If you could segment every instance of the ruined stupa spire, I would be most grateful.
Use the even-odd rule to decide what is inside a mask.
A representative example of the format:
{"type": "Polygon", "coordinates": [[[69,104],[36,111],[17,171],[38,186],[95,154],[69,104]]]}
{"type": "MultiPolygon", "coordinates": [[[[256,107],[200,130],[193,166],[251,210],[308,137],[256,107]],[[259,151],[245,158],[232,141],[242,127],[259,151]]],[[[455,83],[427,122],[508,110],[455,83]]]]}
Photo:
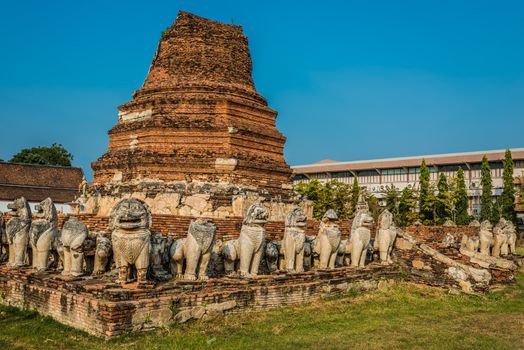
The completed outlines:
{"type": "Polygon", "coordinates": [[[280,198],[291,195],[291,170],[284,160],[283,153],[285,138],[275,127],[277,113],[268,107],[265,99],[256,91],[252,77],[252,63],[247,40],[240,26],[212,21],[181,11],[174,24],[163,33],[143,86],[133,93],[133,100],[119,107],[119,121],[109,132],[110,141],[107,152],[93,164],[95,186],[135,182],[139,180],[160,180],[164,182],[191,181],[210,183],[232,184],[273,194],[280,198]]]}

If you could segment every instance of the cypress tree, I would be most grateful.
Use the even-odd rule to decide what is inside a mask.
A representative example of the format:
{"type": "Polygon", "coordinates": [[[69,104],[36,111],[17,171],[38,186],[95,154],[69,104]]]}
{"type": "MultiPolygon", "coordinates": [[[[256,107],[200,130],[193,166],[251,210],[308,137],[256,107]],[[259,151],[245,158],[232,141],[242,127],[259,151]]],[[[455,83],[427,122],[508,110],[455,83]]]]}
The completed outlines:
{"type": "Polygon", "coordinates": [[[500,196],[498,199],[497,197],[493,203],[490,220],[492,223],[494,225],[498,223],[501,217],[501,203],[500,196]]]}
{"type": "Polygon", "coordinates": [[[408,226],[413,224],[417,220],[416,205],[416,198],[413,190],[407,187],[403,189],[400,197],[398,207],[398,218],[395,220],[398,225],[403,226],[408,226]]]}
{"type": "Polygon", "coordinates": [[[399,194],[400,194],[397,188],[392,184],[391,186],[386,186],[386,195],[385,199],[386,203],[386,209],[388,209],[394,216],[394,217],[398,215],[398,210],[399,194]]]}
{"type": "Polygon", "coordinates": [[[509,149],[505,151],[505,156],[503,170],[503,191],[501,195],[500,202],[500,211],[501,216],[510,221],[516,223],[515,202],[515,193],[513,173],[513,163],[511,151],[509,149]]]}
{"type": "Polygon", "coordinates": [[[454,196],[455,201],[456,221],[457,225],[467,225],[470,221],[470,217],[468,213],[468,197],[463,168],[459,167],[457,174],[457,181],[454,196]]]}
{"type": "Polygon", "coordinates": [[[419,181],[420,183],[419,208],[420,218],[423,223],[427,224],[433,222],[433,213],[432,202],[431,198],[433,194],[430,191],[430,173],[429,169],[426,164],[425,159],[423,159],[421,164],[419,181]]]}
{"type": "Polygon", "coordinates": [[[360,189],[357,177],[355,175],[351,191],[351,204],[352,218],[355,213],[358,202],[360,191],[360,189]]]}
{"type": "Polygon", "coordinates": [[[444,173],[440,173],[439,179],[437,184],[437,188],[438,192],[436,204],[436,213],[435,222],[439,224],[443,223],[447,220],[451,219],[451,208],[449,188],[447,178],[444,173]]]}
{"type": "Polygon", "coordinates": [[[492,186],[491,169],[488,161],[485,154],[482,160],[481,171],[481,183],[482,189],[481,200],[480,221],[488,220],[492,220],[492,209],[493,205],[492,198],[492,186]]]}

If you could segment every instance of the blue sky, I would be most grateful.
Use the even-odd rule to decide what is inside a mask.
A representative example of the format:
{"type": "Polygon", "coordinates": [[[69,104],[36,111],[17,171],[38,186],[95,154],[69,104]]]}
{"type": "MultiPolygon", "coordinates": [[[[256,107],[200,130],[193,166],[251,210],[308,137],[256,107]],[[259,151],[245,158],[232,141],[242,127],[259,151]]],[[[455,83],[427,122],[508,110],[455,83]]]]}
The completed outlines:
{"type": "Polygon", "coordinates": [[[0,1],[0,131],[0,158],[8,159],[21,148],[61,143],[75,155],[74,163],[91,176],[90,164],[107,149],[107,132],[117,121],[117,106],[131,99],[132,92],[141,87],[161,32],[174,21],[179,8],[212,19],[243,25],[250,42],[256,87],[279,113],[277,126],[288,138],[285,151],[286,160],[293,166],[325,159],[349,160],[524,147],[524,1],[518,1],[222,1],[209,0],[163,1],[0,1]]]}

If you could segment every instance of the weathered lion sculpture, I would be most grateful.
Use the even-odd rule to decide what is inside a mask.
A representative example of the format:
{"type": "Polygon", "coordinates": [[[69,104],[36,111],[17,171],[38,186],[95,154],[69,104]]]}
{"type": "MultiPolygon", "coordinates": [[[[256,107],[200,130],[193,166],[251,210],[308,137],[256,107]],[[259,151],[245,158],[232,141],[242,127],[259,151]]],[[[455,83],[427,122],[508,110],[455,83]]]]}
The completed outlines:
{"type": "Polygon", "coordinates": [[[5,221],[3,212],[0,211],[0,263],[7,261],[8,257],[9,246],[5,229],[5,221]]]}
{"type": "Polygon", "coordinates": [[[461,249],[465,249],[472,252],[476,252],[479,250],[480,246],[480,237],[470,237],[465,234],[463,234],[460,247],[461,249]]]}
{"type": "Polygon", "coordinates": [[[9,259],[8,266],[13,267],[20,267],[25,265],[27,250],[29,239],[29,233],[32,219],[31,212],[29,205],[24,197],[16,199],[13,203],[8,204],[8,207],[11,211],[12,218],[6,223],[6,233],[9,246],[9,259]]]}
{"type": "Polygon", "coordinates": [[[171,257],[169,255],[169,250],[172,245],[173,241],[171,237],[168,237],[161,234],[156,234],[151,236],[150,268],[149,269],[150,278],[157,281],[165,281],[169,280],[173,276],[166,270],[165,266],[169,265],[171,261],[171,257]]]}
{"type": "Polygon", "coordinates": [[[508,222],[502,217],[499,222],[495,226],[493,230],[494,240],[492,254],[492,256],[496,257],[500,257],[502,255],[508,255],[508,237],[505,231],[508,222]]]}
{"type": "Polygon", "coordinates": [[[516,248],[517,236],[516,229],[514,225],[511,221],[508,221],[507,226],[506,224],[505,232],[507,236],[507,246],[508,254],[516,254],[516,248]]]}
{"type": "Polygon", "coordinates": [[[329,209],[322,218],[317,236],[315,240],[315,251],[319,256],[319,268],[322,269],[330,268],[331,269],[335,268],[335,265],[337,254],[341,239],[341,231],[337,223],[338,217],[335,211],[331,209],[329,209]]]}
{"type": "Polygon", "coordinates": [[[30,240],[32,251],[32,267],[40,271],[45,271],[48,267],[50,254],[58,237],[58,232],[57,225],[58,219],[56,209],[51,198],[47,198],[35,206],[35,213],[38,219],[32,221],[30,229],[30,240]]]}
{"type": "Polygon", "coordinates": [[[110,211],[110,228],[112,231],[112,237],[113,253],[115,264],[118,270],[118,282],[123,283],[130,281],[130,268],[136,267],[136,279],[139,284],[147,281],[147,272],[150,262],[151,240],[151,234],[150,229],[152,221],[150,211],[146,204],[141,200],[134,198],[120,200],[110,211]]]}
{"type": "Polygon", "coordinates": [[[349,265],[348,262],[348,258],[350,254],[350,252],[348,249],[348,240],[346,239],[342,239],[344,240],[341,240],[337,251],[337,255],[335,265],[337,267],[341,267],[349,265]]]}
{"type": "Polygon", "coordinates": [[[267,222],[269,214],[268,210],[258,203],[254,203],[248,210],[244,219],[240,234],[238,239],[239,271],[241,277],[252,277],[257,275],[260,262],[263,253],[263,249],[265,241],[265,231],[264,226],[267,222]]]}
{"type": "Polygon", "coordinates": [[[225,241],[221,254],[224,260],[224,268],[226,275],[231,275],[235,273],[238,269],[239,259],[239,243],[238,239],[233,240],[225,241]]]}
{"type": "Polygon", "coordinates": [[[377,235],[374,241],[374,246],[373,248],[379,252],[380,261],[382,265],[387,265],[392,263],[391,254],[393,247],[397,234],[397,229],[394,224],[393,215],[389,210],[385,209],[378,217],[378,228],[377,235]]]}
{"type": "Polygon", "coordinates": [[[281,247],[281,241],[271,241],[266,243],[264,250],[264,257],[269,272],[272,273],[279,271],[279,262],[281,247]]]}
{"type": "Polygon", "coordinates": [[[296,207],[289,212],[286,218],[284,236],[282,242],[282,253],[284,257],[284,266],[286,271],[291,272],[304,272],[304,255],[305,233],[304,228],[307,223],[307,217],[302,208],[296,207]]]}
{"type": "Polygon", "coordinates": [[[491,250],[494,244],[493,226],[489,220],[485,220],[480,224],[479,239],[479,245],[480,253],[486,255],[491,255],[491,250]]]}
{"type": "Polygon", "coordinates": [[[349,240],[349,248],[351,252],[351,267],[364,267],[366,259],[369,242],[370,242],[371,232],[370,228],[373,224],[374,220],[367,209],[358,210],[353,220],[349,240]]]}
{"type": "Polygon", "coordinates": [[[187,237],[179,239],[173,242],[170,249],[171,265],[171,272],[178,278],[183,278],[187,280],[193,280],[197,279],[204,280],[208,279],[206,272],[211,255],[215,238],[216,226],[212,223],[205,219],[200,218],[191,222],[188,231],[187,237]],[[186,264],[185,273],[183,270],[184,259],[186,264]]]}
{"type": "Polygon", "coordinates": [[[63,266],[62,275],[82,276],[84,272],[84,252],[83,245],[89,233],[86,225],[79,221],[77,217],[70,217],[64,224],[61,233],[60,239],[62,244],[63,254],[63,266]]]}
{"type": "Polygon", "coordinates": [[[109,263],[112,253],[112,247],[111,240],[103,235],[104,234],[99,233],[96,237],[96,248],[95,252],[94,261],[93,275],[99,275],[103,274],[107,271],[109,267],[109,263]]]}

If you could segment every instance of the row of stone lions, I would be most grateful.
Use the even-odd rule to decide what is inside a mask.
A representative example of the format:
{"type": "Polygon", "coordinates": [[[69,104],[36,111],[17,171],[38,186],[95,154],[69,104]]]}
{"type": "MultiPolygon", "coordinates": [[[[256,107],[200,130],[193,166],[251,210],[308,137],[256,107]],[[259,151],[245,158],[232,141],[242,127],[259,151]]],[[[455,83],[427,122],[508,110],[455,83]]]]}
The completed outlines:
{"type": "MultiPolygon", "coordinates": [[[[135,280],[139,283],[145,283],[148,279],[165,280],[175,277],[187,280],[208,280],[208,270],[221,270],[227,274],[247,278],[256,276],[260,270],[270,273],[281,272],[302,272],[313,268],[330,269],[341,266],[364,267],[370,255],[371,245],[371,229],[374,221],[365,202],[360,204],[351,228],[349,239],[343,241],[336,212],[329,209],[321,219],[317,236],[306,236],[307,218],[303,210],[297,206],[287,214],[283,240],[266,242],[264,225],[268,222],[269,211],[259,203],[252,205],[245,214],[239,238],[224,242],[215,239],[216,227],[211,221],[201,218],[191,221],[186,238],[173,239],[169,236],[151,234],[152,217],[149,209],[145,203],[135,198],[123,199],[111,209],[108,228],[111,234],[89,232],[88,227],[74,216],[70,217],[59,231],[56,209],[51,199],[47,199],[36,205],[34,219],[27,201],[22,197],[9,204],[11,219],[4,225],[0,222],[3,258],[12,269],[29,266],[38,271],[61,270],[61,274],[77,277],[87,274],[106,275],[111,272],[119,283],[127,283],[135,280]]],[[[373,244],[382,264],[392,264],[392,250],[397,230],[393,222],[393,215],[386,210],[379,217],[377,236],[373,244]]]]}
{"type": "Polygon", "coordinates": [[[461,248],[473,252],[478,252],[483,255],[497,257],[504,256],[512,254],[516,254],[517,231],[515,225],[510,221],[503,218],[494,226],[493,226],[490,221],[486,220],[478,224],[480,227],[479,235],[474,237],[468,237],[467,235],[463,235],[461,242],[461,248]]]}

